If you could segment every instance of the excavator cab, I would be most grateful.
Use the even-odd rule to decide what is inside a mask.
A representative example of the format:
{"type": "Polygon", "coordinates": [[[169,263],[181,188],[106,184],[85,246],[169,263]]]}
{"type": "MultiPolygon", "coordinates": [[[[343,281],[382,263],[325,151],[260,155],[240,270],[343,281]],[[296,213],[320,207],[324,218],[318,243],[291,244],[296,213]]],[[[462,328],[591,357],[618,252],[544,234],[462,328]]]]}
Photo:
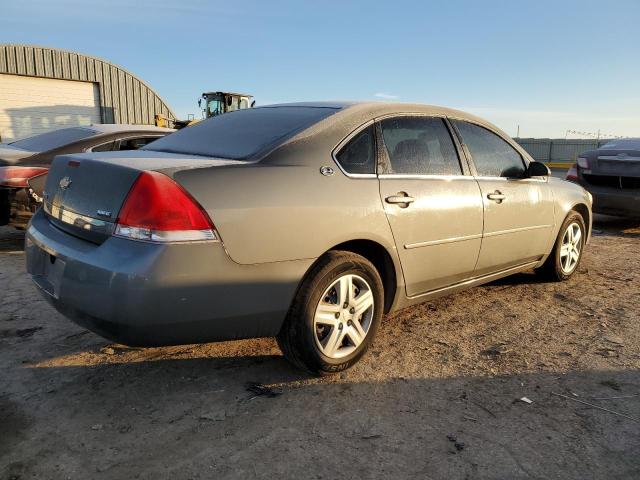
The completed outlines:
{"type": "MultiPolygon", "coordinates": [[[[203,115],[203,119],[205,119],[229,112],[242,109],[252,108],[255,104],[253,96],[246,94],[226,92],[204,92],[198,102],[198,106],[202,109],[203,115]]],[[[155,114],[155,125],[159,127],[165,127],[179,129],[191,125],[200,121],[199,119],[194,119],[192,114],[188,120],[171,119],[161,114],[155,114]]]]}
{"type": "Polygon", "coordinates": [[[253,107],[255,103],[252,96],[246,94],[226,92],[204,92],[198,103],[203,110],[203,118],[209,118],[224,113],[253,107]]]}

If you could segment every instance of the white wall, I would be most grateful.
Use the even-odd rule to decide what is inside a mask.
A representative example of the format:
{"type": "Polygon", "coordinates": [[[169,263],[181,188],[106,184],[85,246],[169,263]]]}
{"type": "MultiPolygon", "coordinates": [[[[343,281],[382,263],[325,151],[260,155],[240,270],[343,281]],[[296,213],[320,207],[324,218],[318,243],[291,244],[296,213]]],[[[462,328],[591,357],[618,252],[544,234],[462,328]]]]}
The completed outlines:
{"type": "Polygon", "coordinates": [[[59,128],[70,126],[88,125],[92,123],[101,123],[99,91],[97,83],[0,74],[0,142],[8,142],[59,128]]]}

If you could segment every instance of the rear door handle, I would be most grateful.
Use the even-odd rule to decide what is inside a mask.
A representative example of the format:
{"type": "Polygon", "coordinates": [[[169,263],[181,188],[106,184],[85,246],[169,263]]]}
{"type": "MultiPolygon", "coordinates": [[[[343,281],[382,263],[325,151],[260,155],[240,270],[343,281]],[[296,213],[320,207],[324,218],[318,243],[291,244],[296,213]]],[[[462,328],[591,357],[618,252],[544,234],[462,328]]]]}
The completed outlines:
{"type": "Polygon", "coordinates": [[[497,203],[501,203],[502,201],[506,199],[506,195],[502,194],[499,190],[496,190],[496,191],[487,195],[488,200],[496,201],[497,203]]]}
{"type": "Polygon", "coordinates": [[[385,201],[390,204],[397,204],[404,208],[408,207],[408,206],[416,200],[405,192],[399,192],[398,194],[390,196],[385,198],[385,201]]]}

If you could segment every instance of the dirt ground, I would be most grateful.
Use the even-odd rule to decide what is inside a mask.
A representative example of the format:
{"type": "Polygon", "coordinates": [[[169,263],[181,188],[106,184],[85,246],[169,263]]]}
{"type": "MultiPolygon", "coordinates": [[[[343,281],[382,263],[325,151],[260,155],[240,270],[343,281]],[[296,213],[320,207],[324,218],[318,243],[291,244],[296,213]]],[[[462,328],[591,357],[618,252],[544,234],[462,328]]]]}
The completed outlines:
{"type": "Polygon", "coordinates": [[[113,344],[70,323],[43,301],[24,272],[21,234],[1,229],[0,234],[0,479],[110,479],[288,478],[559,479],[640,479],[640,224],[602,217],[577,275],[563,284],[541,283],[531,272],[387,316],[372,351],[354,369],[333,378],[312,379],[287,365],[272,339],[136,350],[113,344]]]}

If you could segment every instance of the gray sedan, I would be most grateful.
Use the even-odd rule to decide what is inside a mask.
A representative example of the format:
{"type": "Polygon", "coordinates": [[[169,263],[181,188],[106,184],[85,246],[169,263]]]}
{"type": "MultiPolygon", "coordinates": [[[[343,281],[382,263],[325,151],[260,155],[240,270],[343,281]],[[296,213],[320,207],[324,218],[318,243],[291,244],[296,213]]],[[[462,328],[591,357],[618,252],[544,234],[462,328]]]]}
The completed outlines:
{"type": "Polygon", "coordinates": [[[356,363],[368,348],[385,313],[533,268],[553,280],[565,280],[576,272],[591,230],[591,196],[580,186],[550,177],[546,165],[535,162],[506,134],[484,120],[459,111],[423,105],[379,103],[312,103],[268,106],[234,112],[199,123],[157,141],[138,151],[58,156],[53,163],[45,189],[44,207],[33,218],[26,233],[27,267],[35,284],[55,308],[76,322],[112,340],[138,346],[168,345],[276,335],[286,358],[317,375],[341,371],[356,363]]]}
{"type": "Polygon", "coordinates": [[[625,216],[640,218],[640,139],[620,139],[611,141],[597,149],[582,153],[567,174],[567,180],[578,183],[588,190],[594,197],[593,211],[597,213],[625,216]]]}

